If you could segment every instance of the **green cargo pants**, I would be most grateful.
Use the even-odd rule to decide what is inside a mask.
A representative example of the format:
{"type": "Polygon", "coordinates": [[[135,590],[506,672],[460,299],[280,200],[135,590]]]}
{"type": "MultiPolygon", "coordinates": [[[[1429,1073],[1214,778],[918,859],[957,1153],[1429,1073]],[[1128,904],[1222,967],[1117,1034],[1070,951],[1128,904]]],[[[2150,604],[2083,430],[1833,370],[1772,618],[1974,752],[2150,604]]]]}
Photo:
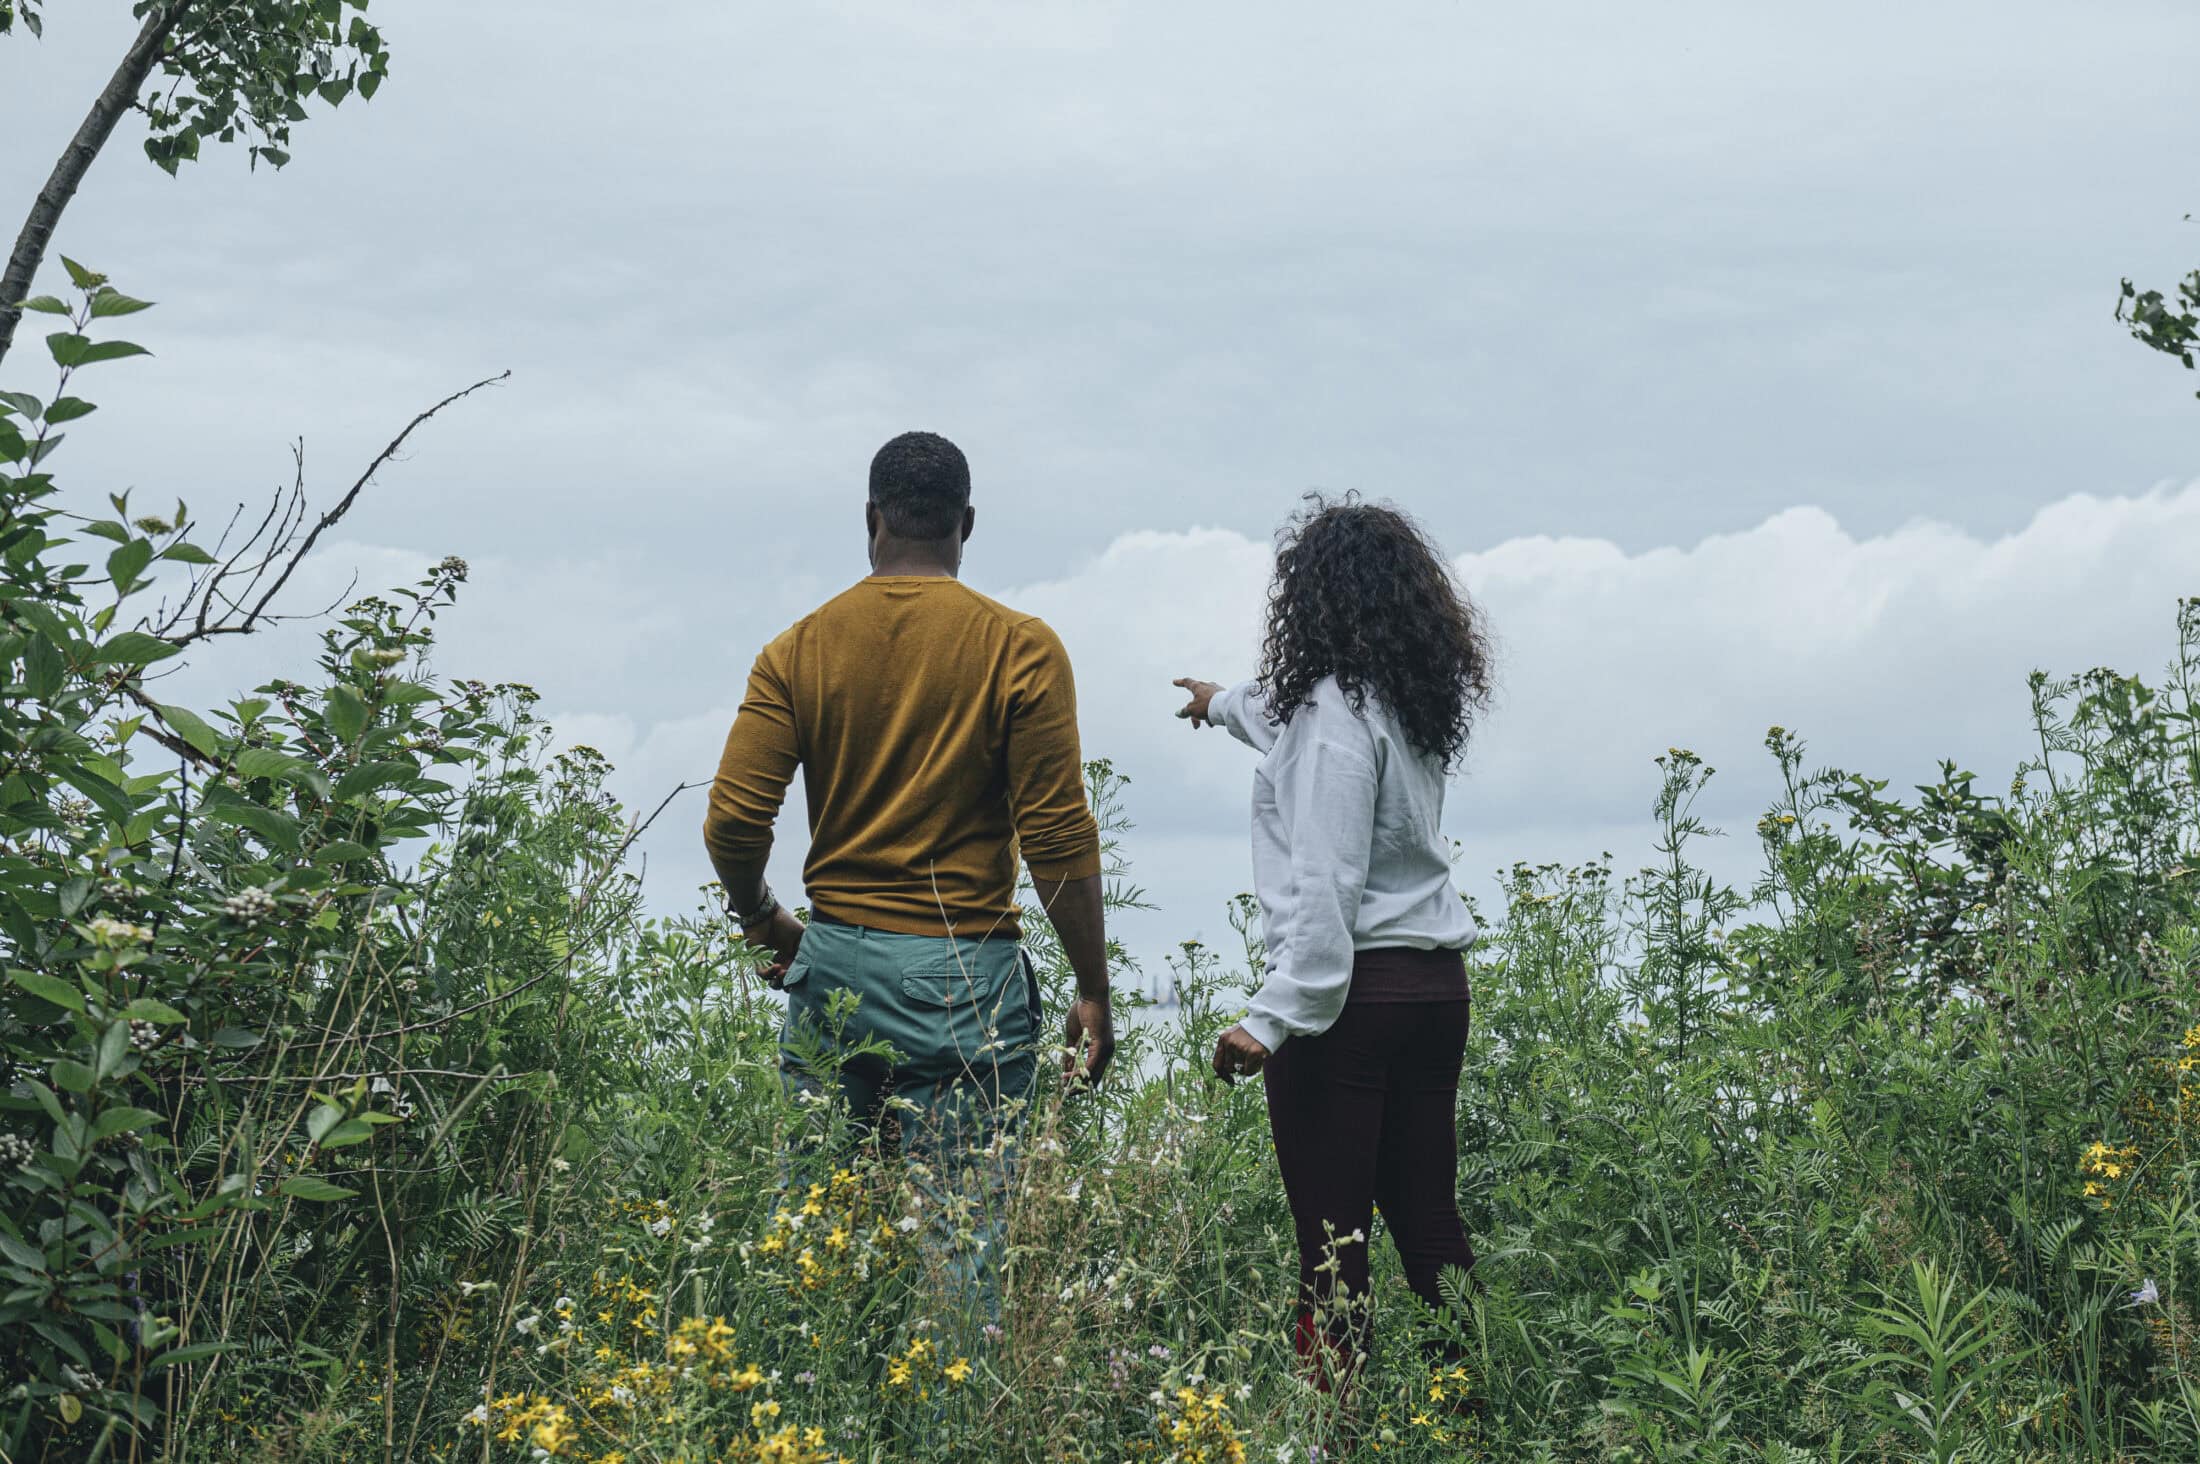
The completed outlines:
{"type": "Polygon", "coordinates": [[[930,1213],[919,1218],[918,1250],[930,1284],[970,1330],[999,1320],[998,1256],[1004,1246],[1006,1201],[1015,1170],[1015,1141],[1036,1074],[1041,1006],[1035,971],[1017,942],[898,934],[820,921],[810,925],[784,979],[788,1006],[781,1037],[781,1072],[792,1091],[822,1095],[830,1081],[844,1100],[853,1135],[868,1136],[891,1115],[910,1174],[930,1213]],[[847,1053],[873,1039],[891,1044],[892,1058],[847,1053]]]}

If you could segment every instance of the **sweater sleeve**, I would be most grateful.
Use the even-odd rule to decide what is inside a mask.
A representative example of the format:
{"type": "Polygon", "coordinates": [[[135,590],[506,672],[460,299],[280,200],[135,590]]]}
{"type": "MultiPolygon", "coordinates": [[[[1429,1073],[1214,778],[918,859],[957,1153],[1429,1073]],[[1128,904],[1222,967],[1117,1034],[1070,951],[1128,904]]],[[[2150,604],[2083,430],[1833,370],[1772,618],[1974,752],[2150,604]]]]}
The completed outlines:
{"type": "Polygon", "coordinates": [[[1349,993],[1355,948],[1354,933],[1370,862],[1378,775],[1373,762],[1362,752],[1322,736],[1313,716],[1303,714],[1284,730],[1267,764],[1291,852],[1289,917],[1279,952],[1241,1025],[1273,1053],[1292,1035],[1313,1035],[1327,1030],[1335,1021],[1349,993]]]}
{"type": "Polygon", "coordinates": [[[1034,877],[1054,881],[1086,878],[1102,872],[1098,827],[1087,803],[1072,671],[1066,649],[1050,627],[1035,619],[1017,626],[1008,681],[1007,780],[1011,814],[1019,848],[1034,877]]]}
{"type": "Polygon", "coordinates": [[[1208,719],[1257,751],[1265,753],[1275,745],[1281,728],[1270,713],[1268,704],[1257,682],[1248,681],[1230,687],[1216,694],[1210,701],[1208,719]]]}
{"type": "Polygon", "coordinates": [[[714,859],[758,863],[768,857],[773,842],[772,828],[800,760],[792,701],[772,647],[767,647],[754,664],[744,698],[728,736],[710,793],[704,826],[705,844],[714,859]]]}

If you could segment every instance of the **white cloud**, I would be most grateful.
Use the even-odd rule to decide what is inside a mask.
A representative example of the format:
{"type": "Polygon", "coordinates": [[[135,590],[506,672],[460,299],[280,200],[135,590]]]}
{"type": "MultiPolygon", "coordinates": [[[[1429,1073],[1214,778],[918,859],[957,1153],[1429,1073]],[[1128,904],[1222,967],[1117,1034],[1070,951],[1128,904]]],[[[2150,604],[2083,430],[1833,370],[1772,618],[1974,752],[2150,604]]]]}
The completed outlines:
{"type": "MultiPolygon", "coordinates": [[[[2065,498],[2000,539],[1922,521],[1881,536],[1855,538],[1819,509],[1793,508],[1746,530],[1632,555],[1601,539],[1525,537],[1457,560],[1501,641],[1502,694],[1453,793],[1449,830],[1465,844],[1462,881],[1475,888],[1512,860],[1582,859],[1609,848],[1627,870],[1648,857],[1652,758],[1672,744],[1695,748],[1721,770],[1706,808],[1738,833],[1715,857],[1738,875],[1754,855],[1748,829],[1771,788],[1761,736],[1775,722],[1805,735],[1814,759],[1908,784],[1928,779],[1946,755],[1998,785],[2028,751],[2025,675],[2108,664],[2149,673],[2168,659],[2175,597],[2200,590],[2200,485],[2133,496],[2065,498]]],[[[1219,733],[1194,734],[1174,719],[1177,674],[1235,677],[1251,670],[1270,547],[1231,530],[1128,533],[1072,574],[1025,586],[981,586],[1053,623],[1076,658],[1085,745],[1129,774],[1135,873],[1164,910],[1130,925],[1139,949],[1152,955],[1185,934],[1226,941],[1224,903],[1247,879],[1243,831],[1251,755],[1219,733]]],[[[644,562],[609,556],[538,567],[480,560],[461,606],[445,618],[441,670],[537,683],[563,739],[596,744],[620,767],[616,785],[632,806],[650,808],[676,784],[709,777],[752,650],[789,618],[778,594],[728,587],[717,602],[673,605],[644,562]]],[[[706,873],[695,833],[701,794],[687,793],[643,843],[658,906],[681,909],[706,873]]],[[[365,586],[409,578],[430,554],[343,544],[318,557],[295,603],[341,587],[356,567],[365,586]]],[[[232,686],[294,658],[301,646],[269,644],[193,671],[193,686],[232,686]]],[[[799,885],[800,793],[782,824],[781,886],[799,885]]]]}

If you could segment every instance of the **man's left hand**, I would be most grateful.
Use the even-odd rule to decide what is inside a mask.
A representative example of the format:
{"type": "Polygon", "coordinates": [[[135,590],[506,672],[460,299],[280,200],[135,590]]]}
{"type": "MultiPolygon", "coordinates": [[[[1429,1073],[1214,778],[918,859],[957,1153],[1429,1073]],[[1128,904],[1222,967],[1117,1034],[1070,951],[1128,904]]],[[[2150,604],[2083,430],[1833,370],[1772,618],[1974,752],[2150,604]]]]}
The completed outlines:
{"type": "Polygon", "coordinates": [[[1095,1000],[1078,997],[1072,1001],[1067,1016],[1064,1035],[1064,1073],[1070,1079],[1094,1086],[1100,1082],[1112,1060],[1115,1044],[1111,1005],[1106,998],[1095,1000]]]}

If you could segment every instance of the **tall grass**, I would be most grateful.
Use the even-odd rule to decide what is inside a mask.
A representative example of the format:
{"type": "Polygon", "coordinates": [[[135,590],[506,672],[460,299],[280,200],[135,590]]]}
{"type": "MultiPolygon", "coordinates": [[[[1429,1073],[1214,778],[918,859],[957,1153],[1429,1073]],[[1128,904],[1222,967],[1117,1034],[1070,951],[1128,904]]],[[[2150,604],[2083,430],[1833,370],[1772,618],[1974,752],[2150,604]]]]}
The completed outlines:
{"type": "MultiPolygon", "coordinates": [[[[2200,604],[2179,607],[2176,657],[2158,688],[2109,672],[2033,683],[2037,755],[1991,791],[1954,765],[1914,793],[1810,763],[1794,733],[1768,734],[1783,793],[1757,826],[1761,877],[1729,889],[1694,861],[1708,767],[1675,749],[1648,789],[1656,858],[1632,875],[1605,863],[1512,869],[1471,962],[1476,1022],[1460,1095],[1461,1203],[1483,1260],[1444,1316],[1411,1298],[1376,1226],[1377,1349],[1348,1408],[1301,1381],[1288,1343],[1296,1264],[1257,1090],[1210,1082],[1206,1054],[1242,1005],[1258,942],[1174,954],[1179,1004],[1129,1024],[1116,1078],[1094,1094],[1041,1085],[1017,1134],[998,1325],[951,1315],[919,1240],[958,1222],[888,1154],[808,1145],[847,1117],[788,1096],[776,1074],[778,1003],[717,917],[649,918],[626,858],[635,823],[605,797],[600,756],[551,748],[525,688],[441,683],[423,668],[464,566],[338,617],[314,669],[202,714],[161,703],[139,671],[193,642],[188,622],[117,615],[159,560],[212,577],[226,559],[190,547],[182,515],[73,525],[52,509],[43,442],[66,394],[7,399],[0,773],[0,1042],[8,1061],[0,1172],[0,1447],[8,1460],[1279,1460],[2162,1459],[2200,1457],[2192,1138],[2200,1074],[2200,604]],[[106,579],[75,570],[88,534],[112,544],[106,579]],[[1424,1340],[1463,1359],[1432,1372],[1424,1340]]],[[[1091,783],[1110,828],[1114,903],[1132,901],[1123,782],[1103,763],[1091,783]]],[[[1071,981],[1038,916],[1029,927],[1057,1011],[1071,981]]]]}

